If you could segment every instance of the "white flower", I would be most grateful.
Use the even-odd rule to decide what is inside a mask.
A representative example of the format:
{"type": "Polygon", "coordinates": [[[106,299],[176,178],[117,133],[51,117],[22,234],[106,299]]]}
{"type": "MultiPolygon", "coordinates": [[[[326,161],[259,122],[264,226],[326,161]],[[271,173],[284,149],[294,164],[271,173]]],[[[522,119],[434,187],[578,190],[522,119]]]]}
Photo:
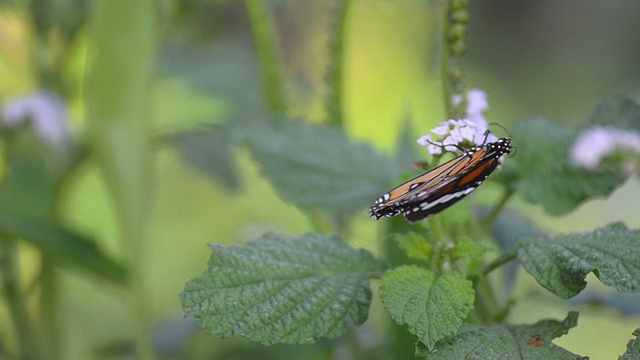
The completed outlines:
{"type": "MultiPolygon", "coordinates": [[[[484,117],[483,111],[489,108],[486,93],[479,89],[470,89],[467,94],[467,101],[466,118],[457,120],[451,119],[444,121],[439,125],[432,129],[430,134],[423,135],[416,142],[423,146],[427,146],[428,152],[432,155],[437,155],[441,154],[443,148],[448,151],[454,151],[458,149],[457,145],[465,141],[472,142],[478,145],[498,141],[497,137],[488,131],[488,123],[484,117]],[[434,134],[436,140],[432,139],[434,134]]],[[[462,95],[454,95],[452,101],[455,106],[459,105],[463,100],[462,95]]]]}
{"type": "Polygon", "coordinates": [[[66,106],[60,97],[53,93],[45,91],[38,91],[28,95],[6,99],[2,106],[2,118],[0,122],[4,122],[7,127],[16,127],[30,119],[37,134],[44,140],[55,146],[60,146],[65,144],[69,138],[68,119],[66,106]]]}
{"type": "Polygon", "coordinates": [[[640,154],[640,135],[635,132],[609,127],[604,127],[596,126],[579,134],[570,151],[570,159],[572,163],[587,169],[595,169],[605,158],[613,153],[618,149],[626,150],[636,154],[640,154]]]}

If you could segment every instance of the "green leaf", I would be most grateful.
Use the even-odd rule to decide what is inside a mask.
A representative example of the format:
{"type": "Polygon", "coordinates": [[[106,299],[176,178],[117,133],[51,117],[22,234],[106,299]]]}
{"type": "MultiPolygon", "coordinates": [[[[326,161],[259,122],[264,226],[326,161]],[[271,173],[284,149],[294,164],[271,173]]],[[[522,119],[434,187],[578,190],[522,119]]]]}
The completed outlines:
{"type": "Polygon", "coordinates": [[[497,250],[497,247],[485,241],[476,240],[468,236],[461,236],[455,239],[454,246],[448,249],[452,261],[456,261],[462,259],[468,259],[470,260],[475,259],[485,254],[490,251],[497,250]]]}
{"type": "Polygon", "coordinates": [[[420,235],[414,232],[410,232],[406,234],[392,234],[393,238],[401,249],[405,251],[406,255],[410,258],[423,261],[428,263],[430,261],[433,254],[433,247],[431,243],[432,234],[429,229],[425,232],[426,236],[420,235]]]}
{"type": "Polygon", "coordinates": [[[217,181],[232,189],[236,189],[240,187],[240,182],[233,152],[232,153],[233,140],[228,127],[219,125],[212,125],[195,130],[187,131],[176,134],[170,137],[187,163],[202,174],[213,180],[217,181]]]}
{"type": "Polygon", "coordinates": [[[486,326],[478,326],[465,324],[457,334],[440,342],[431,350],[423,348],[418,348],[415,356],[423,356],[430,360],[447,359],[547,359],[560,360],[564,359],[571,360],[581,359],[579,356],[553,344],[552,340],[561,336],[577,325],[578,312],[570,312],[565,320],[561,322],[554,320],[543,320],[531,325],[518,325],[506,326],[502,325],[486,326]]]}
{"type": "Polygon", "coordinates": [[[627,345],[627,350],[623,355],[619,357],[619,360],[635,360],[640,359],[640,339],[638,338],[640,335],[640,328],[637,328],[633,333],[634,336],[636,336],[636,339],[630,340],[627,345]]]}
{"type": "Polygon", "coordinates": [[[13,215],[4,211],[0,211],[0,233],[6,236],[22,238],[35,246],[58,264],[71,266],[96,275],[104,279],[122,285],[127,281],[127,270],[117,262],[111,259],[98,248],[94,242],[84,237],[55,224],[13,215]]]}
{"type": "Polygon", "coordinates": [[[425,344],[431,350],[437,342],[457,332],[473,305],[474,295],[472,283],[464,278],[461,274],[455,272],[438,275],[426,269],[415,266],[402,266],[387,272],[383,277],[379,292],[385,308],[399,325],[407,324],[410,332],[418,337],[419,341],[425,344]]]}
{"type": "Polygon", "coordinates": [[[612,126],[624,129],[633,129],[640,132],[640,106],[633,100],[625,96],[618,96],[606,100],[599,104],[589,120],[589,125],[612,126]]]}
{"type": "Polygon", "coordinates": [[[299,122],[288,122],[282,126],[257,126],[250,136],[249,143],[255,158],[261,166],[263,174],[270,180],[278,193],[286,200],[304,209],[316,207],[327,211],[338,212],[362,211],[372,205],[376,198],[386,191],[395,177],[394,166],[388,159],[377,153],[370,146],[356,143],[350,139],[341,130],[299,122]]]}
{"type": "Polygon", "coordinates": [[[364,250],[357,250],[348,246],[340,237],[309,233],[296,237],[287,237],[270,234],[241,246],[235,245],[227,246],[211,244],[213,254],[204,273],[200,276],[189,281],[180,296],[183,309],[188,316],[192,316],[209,334],[223,338],[235,335],[241,335],[264,344],[284,343],[289,344],[314,343],[320,338],[334,338],[344,334],[349,327],[363,323],[367,318],[371,298],[370,279],[381,276],[386,266],[364,250]]]}
{"type": "Polygon", "coordinates": [[[508,172],[513,171],[515,178],[514,185],[519,195],[532,204],[541,204],[548,213],[556,215],[568,213],[587,200],[599,197],[606,197],[618,187],[623,184],[627,177],[618,167],[606,163],[594,170],[587,170],[570,163],[569,153],[575,139],[575,131],[541,118],[524,120],[514,124],[513,133],[513,144],[518,147],[517,155],[505,162],[505,167],[509,167],[508,172]]]}
{"type": "Polygon", "coordinates": [[[615,223],[588,233],[574,233],[534,238],[530,237],[525,237],[520,240],[517,247],[518,257],[523,266],[541,285],[561,298],[569,298],[577,294],[586,287],[585,276],[592,271],[605,285],[612,286],[622,292],[640,291],[640,230],[629,231],[622,223],[615,223]]]}

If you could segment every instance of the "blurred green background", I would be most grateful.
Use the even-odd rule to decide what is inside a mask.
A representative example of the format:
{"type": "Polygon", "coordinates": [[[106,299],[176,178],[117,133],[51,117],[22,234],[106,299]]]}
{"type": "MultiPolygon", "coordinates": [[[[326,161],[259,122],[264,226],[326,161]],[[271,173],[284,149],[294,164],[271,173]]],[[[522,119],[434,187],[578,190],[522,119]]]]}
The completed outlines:
{"type": "MultiPolygon", "coordinates": [[[[623,92],[637,99],[640,94],[640,22],[640,3],[636,0],[583,0],[511,1],[486,0],[470,2],[469,47],[464,60],[468,87],[480,87],[488,93],[491,107],[486,118],[507,127],[516,119],[540,114],[569,125],[587,117],[599,99],[623,92]]],[[[175,149],[161,143],[155,148],[153,197],[146,210],[150,216],[150,244],[145,255],[151,314],[160,340],[166,358],[215,359],[253,358],[261,354],[261,347],[240,339],[221,341],[191,330],[194,325],[183,321],[178,296],[187,280],[201,273],[209,256],[208,242],[229,243],[248,241],[269,229],[295,235],[313,228],[306,216],[280,199],[259,172],[249,153],[241,148],[234,154],[239,164],[240,189],[235,190],[210,180],[186,165],[175,149]]],[[[244,4],[240,1],[188,0],[156,1],[156,64],[152,93],[153,131],[158,137],[204,124],[267,116],[254,44],[244,4]]],[[[406,118],[411,118],[415,139],[443,119],[438,60],[439,2],[411,0],[393,1],[355,0],[348,22],[345,71],[345,129],[355,137],[391,154],[406,118]]],[[[40,75],[43,56],[62,59],[54,69],[71,111],[71,126],[74,138],[86,140],[87,123],[84,84],[87,58],[93,47],[88,33],[93,25],[88,1],[0,1],[0,99],[46,87],[40,75]],[[41,42],[32,20],[51,22],[61,29],[41,42]],[[34,17],[35,5],[47,5],[50,11],[34,17]],[[64,24],[76,30],[64,36],[64,24]]],[[[322,123],[329,34],[337,1],[266,0],[276,28],[291,116],[322,123]]],[[[78,271],[54,270],[60,273],[59,310],[63,328],[61,348],[65,359],[118,358],[125,356],[132,328],[123,291],[78,271]]],[[[527,274],[521,274],[517,289],[520,299],[510,320],[517,323],[537,321],[542,318],[563,318],[569,309],[581,310],[580,325],[556,343],[595,359],[609,359],[623,353],[631,331],[640,325],[640,315],[629,316],[620,311],[559,300],[539,287],[527,274]]],[[[82,164],[64,190],[61,207],[62,218],[69,227],[97,239],[101,247],[114,258],[124,258],[115,206],[97,164],[90,160],[82,164]]],[[[614,221],[623,221],[631,228],[640,227],[637,202],[640,195],[638,180],[633,179],[607,199],[589,202],[571,215],[554,219],[516,199],[514,206],[532,215],[542,227],[551,231],[590,230],[614,221]]],[[[377,252],[376,225],[363,208],[350,237],[351,244],[377,252]]],[[[29,245],[21,245],[24,276],[32,281],[38,269],[37,255],[29,245]]],[[[379,336],[390,322],[375,298],[369,328],[379,336]]],[[[0,306],[0,338],[12,332],[5,309],[0,306]]],[[[282,347],[276,353],[296,358],[296,349],[282,347]]],[[[302,347],[307,356],[326,358],[327,354],[302,347]]],[[[490,186],[476,200],[494,196],[490,186]]],[[[589,291],[610,294],[590,282],[589,291]]],[[[118,27],[119,18],[113,18],[109,26],[118,27]]],[[[332,358],[341,358],[335,349],[332,358]]]]}

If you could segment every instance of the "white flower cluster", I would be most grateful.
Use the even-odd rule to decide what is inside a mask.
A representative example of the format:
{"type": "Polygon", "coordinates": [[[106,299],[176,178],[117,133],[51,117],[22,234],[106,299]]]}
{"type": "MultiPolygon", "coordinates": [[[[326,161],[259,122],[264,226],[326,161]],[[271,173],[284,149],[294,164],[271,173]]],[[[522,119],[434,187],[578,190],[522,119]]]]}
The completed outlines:
{"type": "MultiPolygon", "coordinates": [[[[479,145],[489,142],[494,142],[499,139],[488,131],[488,123],[482,112],[489,107],[484,91],[477,89],[470,89],[467,94],[467,99],[466,118],[457,120],[450,119],[442,122],[440,125],[432,129],[430,133],[424,135],[417,140],[417,143],[427,147],[428,152],[432,155],[438,155],[442,153],[443,148],[448,151],[455,151],[458,144],[464,141],[472,142],[479,145]],[[437,136],[435,140],[432,139],[433,135],[437,136]]],[[[453,105],[459,105],[462,100],[462,96],[455,96],[453,99],[453,105]]]]}

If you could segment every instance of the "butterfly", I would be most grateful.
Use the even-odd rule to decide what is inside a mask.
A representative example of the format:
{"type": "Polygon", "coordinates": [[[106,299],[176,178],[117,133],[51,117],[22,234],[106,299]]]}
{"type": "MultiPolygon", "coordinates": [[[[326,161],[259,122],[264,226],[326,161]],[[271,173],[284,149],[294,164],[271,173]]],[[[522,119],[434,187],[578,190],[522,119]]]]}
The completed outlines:
{"type": "Polygon", "coordinates": [[[383,217],[391,217],[401,214],[410,222],[414,222],[436,214],[459,201],[476,189],[499,165],[503,156],[512,153],[511,138],[506,137],[466,150],[460,155],[441,165],[407,181],[379,197],[369,211],[371,216],[377,220],[383,217]]]}

